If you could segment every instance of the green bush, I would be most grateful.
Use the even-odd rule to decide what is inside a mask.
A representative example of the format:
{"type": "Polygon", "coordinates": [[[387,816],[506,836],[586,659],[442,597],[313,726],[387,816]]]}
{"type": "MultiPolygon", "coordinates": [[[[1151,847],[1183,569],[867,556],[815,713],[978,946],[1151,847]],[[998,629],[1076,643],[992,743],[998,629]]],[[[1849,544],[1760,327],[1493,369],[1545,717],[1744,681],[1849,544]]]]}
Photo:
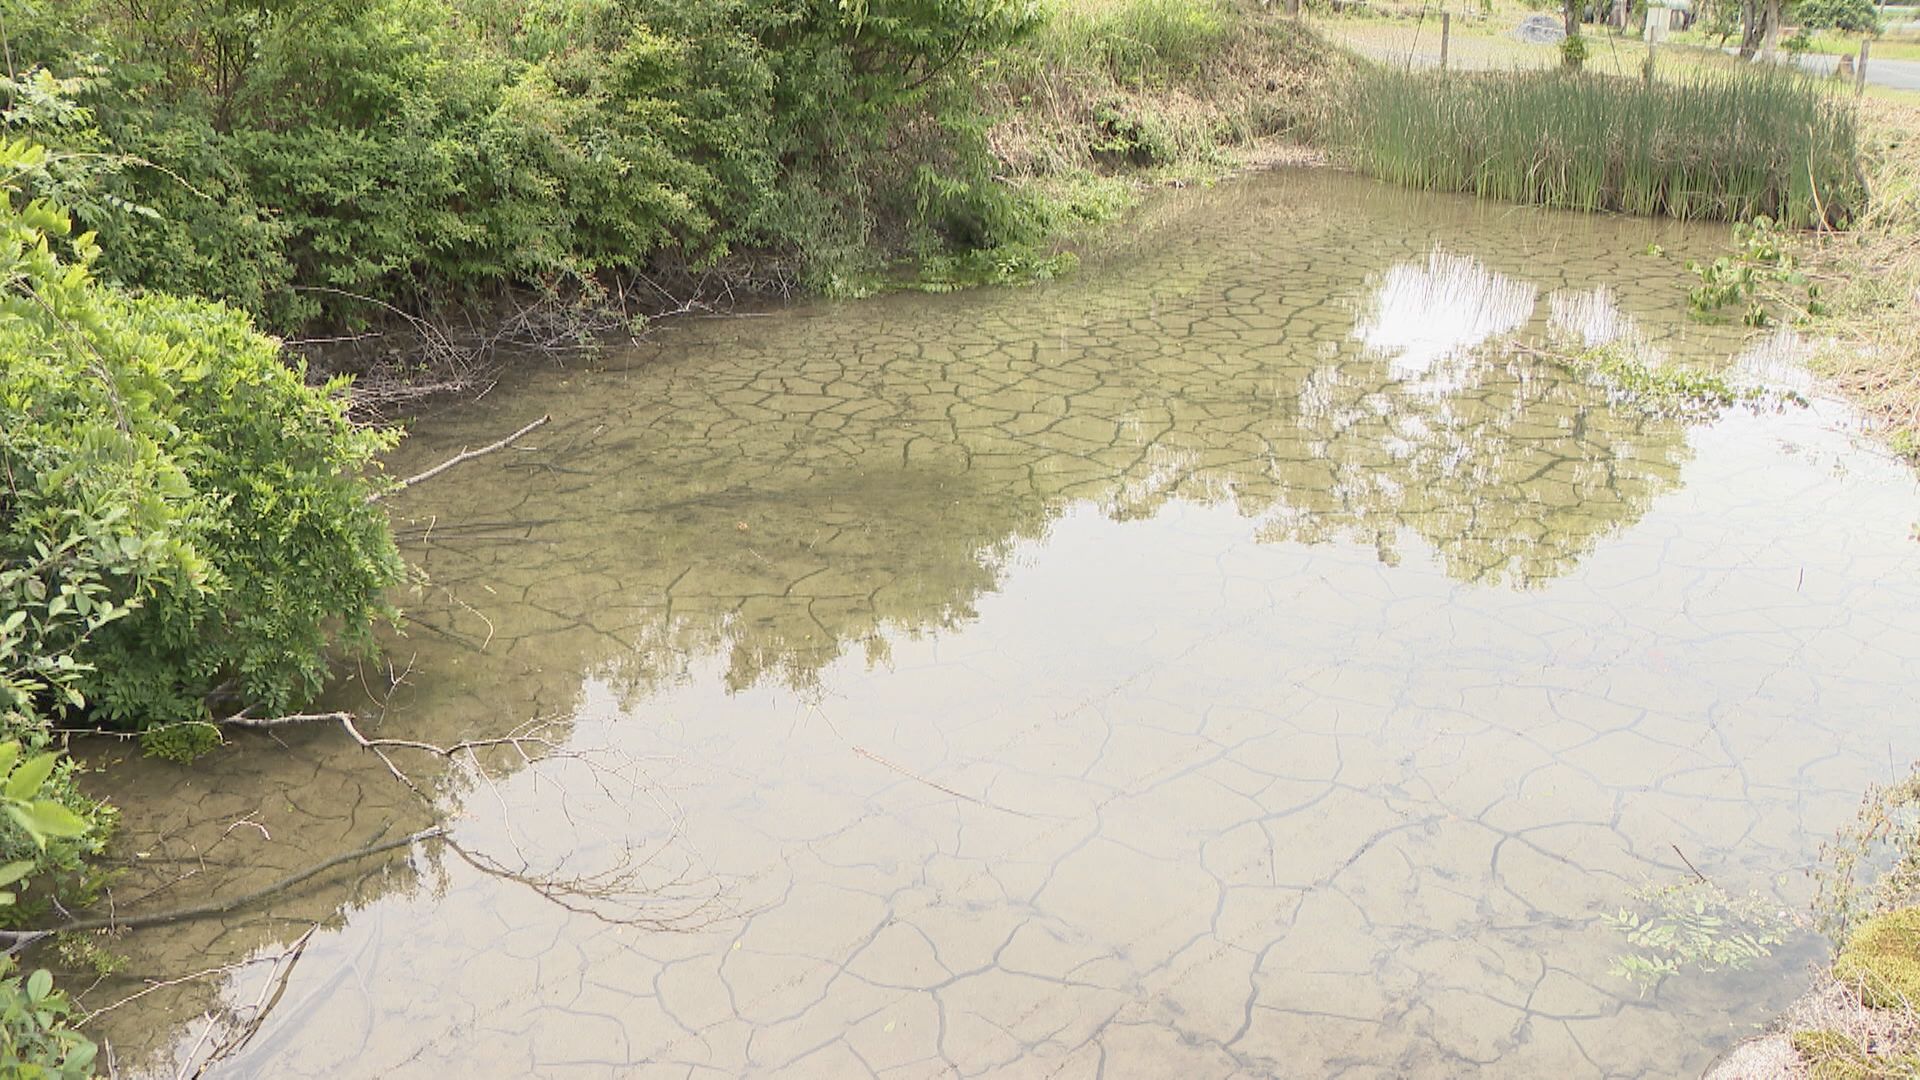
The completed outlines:
{"type": "MultiPolygon", "coordinates": [[[[1015,0],[357,0],[262,0],[241,12],[211,0],[152,6],[79,4],[39,20],[44,51],[26,57],[52,72],[76,107],[10,108],[6,128],[93,161],[104,147],[123,156],[60,187],[32,183],[33,194],[60,197],[100,239],[102,276],[130,285],[225,299],[280,329],[366,317],[382,303],[417,309],[470,301],[511,286],[590,295],[604,274],[639,272],[660,264],[701,271],[743,250],[809,264],[965,249],[967,230],[951,230],[925,179],[931,169],[942,192],[964,183],[974,204],[993,202],[998,184],[982,139],[962,137],[944,144],[925,133],[982,123],[966,81],[973,63],[1033,29],[1036,9],[1015,0]]],[[[25,78],[8,100],[28,104],[35,81],[25,78]]]]}
{"type": "Polygon", "coordinates": [[[97,1051],[96,1045],[72,1028],[68,1018],[73,1009],[65,994],[54,989],[51,973],[41,969],[23,977],[16,972],[13,959],[0,956],[0,1076],[12,1080],[84,1080],[94,1075],[93,1065],[97,1051]]]}
{"type": "MultiPolygon", "coordinates": [[[[330,644],[365,645],[402,570],[382,511],[367,503],[373,456],[392,440],[347,420],[341,384],[311,389],[244,316],[220,305],[156,295],[135,297],[98,284],[90,270],[98,252],[90,236],[71,237],[67,214],[37,199],[16,207],[9,191],[0,193],[0,356],[0,557],[5,591],[8,725],[30,734],[58,716],[81,712],[96,721],[142,729],[204,718],[216,692],[260,710],[283,711],[318,691],[330,644]]],[[[0,177],[18,177],[45,164],[45,151],[15,140],[0,146],[0,177]]]]}
{"type": "Polygon", "coordinates": [[[1790,17],[1803,29],[1834,29],[1849,33],[1879,34],[1880,27],[1877,10],[1872,0],[1798,0],[1792,6],[1790,17]]]}

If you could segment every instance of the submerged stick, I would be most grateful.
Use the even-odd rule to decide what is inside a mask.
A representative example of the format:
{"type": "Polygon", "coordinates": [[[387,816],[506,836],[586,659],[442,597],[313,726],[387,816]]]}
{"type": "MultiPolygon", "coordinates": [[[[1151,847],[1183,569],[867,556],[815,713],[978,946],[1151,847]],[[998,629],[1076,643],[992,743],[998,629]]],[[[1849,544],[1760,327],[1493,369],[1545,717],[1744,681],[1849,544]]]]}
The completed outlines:
{"type": "Polygon", "coordinates": [[[375,493],[367,498],[368,503],[378,502],[387,494],[405,489],[434,477],[460,464],[507,447],[520,438],[550,421],[550,415],[544,415],[502,439],[476,450],[465,450],[443,463],[400,482],[388,492],[375,493]]]}
{"type": "Polygon", "coordinates": [[[1703,874],[1698,869],[1677,845],[1669,843],[1671,848],[1698,880],[1701,884],[1710,884],[1709,879],[1703,874]]]}
{"type": "Polygon", "coordinates": [[[449,830],[444,826],[435,826],[397,839],[373,842],[351,851],[339,854],[267,885],[236,897],[144,915],[114,915],[74,920],[58,926],[39,929],[0,932],[0,941],[7,942],[7,953],[15,953],[44,938],[61,933],[97,930],[122,930],[187,921],[226,914],[298,885],[327,871],[347,863],[445,835],[449,830]]]}

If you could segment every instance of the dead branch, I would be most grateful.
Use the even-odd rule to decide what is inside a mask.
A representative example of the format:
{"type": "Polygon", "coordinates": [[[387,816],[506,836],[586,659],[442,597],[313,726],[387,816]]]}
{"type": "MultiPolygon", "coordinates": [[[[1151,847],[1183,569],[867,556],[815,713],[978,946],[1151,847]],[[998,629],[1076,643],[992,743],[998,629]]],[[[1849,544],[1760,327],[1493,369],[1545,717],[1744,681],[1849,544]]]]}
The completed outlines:
{"type": "Polygon", "coordinates": [[[435,826],[397,839],[373,841],[359,848],[339,854],[242,895],[145,915],[114,915],[75,920],[53,927],[25,930],[0,930],[0,942],[6,943],[6,952],[13,955],[32,944],[55,934],[101,930],[125,930],[194,920],[227,914],[289,889],[341,865],[446,835],[446,826],[435,826]]]}
{"type": "Polygon", "coordinates": [[[550,421],[550,415],[544,415],[502,439],[476,450],[464,450],[452,458],[430,469],[401,481],[389,491],[370,495],[365,502],[371,503],[380,501],[386,494],[405,489],[432,478],[460,464],[505,448],[520,438],[550,421]]]}
{"type": "MultiPolygon", "coordinates": [[[[182,1067],[180,1075],[203,1076],[215,1065],[246,1047],[257,1034],[270,1013],[285,993],[293,972],[318,926],[314,924],[288,949],[274,959],[274,967],[258,998],[252,1005],[247,1020],[213,1047],[206,1058],[195,1065],[191,1055],[182,1067]]],[[[233,1013],[237,1020],[238,1009],[233,1013]]]]}
{"type": "MultiPolygon", "coordinates": [[[[719,885],[690,882],[687,873],[654,873],[654,862],[679,836],[678,812],[650,792],[646,793],[674,826],[652,855],[642,856],[630,847],[612,867],[576,875],[535,868],[508,828],[506,841],[513,849],[514,863],[462,844],[450,835],[440,835],[441,844],[478,872],[525,887],[564,910],[610,923],[656,930],[686,929],[700,924],[701,917],[724,898],[719,885]]],[[[566,759],[586,764],[601,795],[615,805],[630,805],[632,797],[612,791],[606,779],[612,773],[586,753],[569,751],[547,732],[554,719],[535,717],[498,736],[469,739],[446,745],[409,739],[368,737],[360,728],[365,719],[351,712],[341,711],[265,718],[238,716],[225,722],[231,726],[260,730],[314,723],[337,723],[355,744],[377,756],[390,774],[431,808],[435,801],[426,788],[395,760],[391,751],[409,751],[430,755],[460,765],[475,782],[486,785],[501,801],[502,814],[512,819],[496,779],[479,758],[482,751],[507,749],[525,766],[546,760],[566,759]]]]}
{"type": "Polygon", "coordinates": [[[98,1009],[89,1010],[75,1021],[80,1025],[88,1025],[103,1015],[158,991],[242,970],[268,962],[278,965],[292,955],[297,956],[320,926],[316,922],[289,949],[271,957],[256,957],[207,969],[187,975],[163,980],[149,980],[145,987],[98,1009]]]}
{"type": "Polygon", "coordinates": [[[350,714],[342,712],[299,714],[259,718],[251,717],[242,712],[219,721],[219,725],[256,730],[264,730],[281,727],[324,721],[339,721],[349,718],[350,714]]]}

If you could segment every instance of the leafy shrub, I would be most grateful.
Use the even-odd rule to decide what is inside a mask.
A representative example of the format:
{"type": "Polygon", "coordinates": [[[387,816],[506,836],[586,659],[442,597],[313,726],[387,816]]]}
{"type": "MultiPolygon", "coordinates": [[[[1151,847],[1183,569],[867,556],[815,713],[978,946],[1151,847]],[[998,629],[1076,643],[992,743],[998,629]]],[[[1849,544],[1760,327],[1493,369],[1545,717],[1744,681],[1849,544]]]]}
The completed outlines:
{"type": "Polygon", "coordinates": [[[13,958],[0,956],[0,1076],[25,1080],[81,1080],[92,1077],[97,1046],[70,1026],[72,1007],[65,994],[54,989],[52,975],[45,970],[37,970],[23,978],[16,973],[13,958]]]}
{"type": "Polygon", "coordinates": [[[1590,55],[1590,48],[1584,36],[1576,33],[1563,38],[1559,45],[1564,68],[1581,69],[1590,55]]]}
{"type": "Polygon", "coordinates": [[[1036,26],[1036,9],[1016,0],[691,0],[260,0],[241,15],[208,0],[162,5],[73,5],[59,46],[33,57],[77,93],[88,123],[68,132],[18,119],[7,126],[63,148],[110,146],[127,158],[63,197],[101,240],[103,275],[129,284],[224,299],[281,328],[364,317],[379,303],[418,309],[474,299],[509,285],[592,294],[600,274],[641,271],[658,262],[701,270],[743,249],[842,264],[856,248],[903,254],[967,244],[926,198],[928,169],[984,206],[997,186],[981,139],[940,146],[915,132],[980,122],[965,81],[970,65],[1036,26]],[[86,207],[110,200],[144,212],[92,214],[86,207]]]}
{"type": "MultiPolygon", "coordinates": [[[[371,459],[392,440],[348,421],[339,385],[311,389],[243,316],[219,305],[155,295],[133,297],[98,284],[90,271],[99,250],[87,234],[67,240],[78,256],[64,259],[54,245],[71,231],[67,214],[39,200],[17,206],[0,190],[0,352],[9,358],[0,375],[0,564],[15,570],[5,579],[8,723],[27,733],[68,712],[140,729],[202,719],[216,690],[264,710],[283,710],[318,691],[329,644],[368,644],[371,624],[388,612],[383,595],[402,572],[382,511],[367,504],[371,459]]],[[[44,150],[16,140],[0,146],[0,177],[16,177],[45,162],[44,150]]]]}
{"type": "Polygon", "coordinates": [[[1814,906],[1819,928],[1836,942],[1846,942],[1855,928],[1876,917],[1920,905],[1920,767],[1894,783],[1869,787],[1855,816],[1824,847],[1817,872],[1818,892],[1814,906]]]}
{"type": "Polygon", "coordinates": [[[1877,8],[1871,0],[1797,0],[1792,7],[1792,17],[1802,29],[1834,29],[1849,33],[1876,34],[1880,32],[1877,8]]]}

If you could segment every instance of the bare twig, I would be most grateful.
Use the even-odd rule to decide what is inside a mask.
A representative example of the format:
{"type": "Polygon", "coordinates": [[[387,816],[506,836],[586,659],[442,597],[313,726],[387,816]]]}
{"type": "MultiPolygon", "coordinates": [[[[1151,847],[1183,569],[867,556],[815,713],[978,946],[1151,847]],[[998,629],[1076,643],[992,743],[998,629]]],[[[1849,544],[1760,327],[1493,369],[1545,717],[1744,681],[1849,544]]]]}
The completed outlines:
{"type": "Polygon", "coordinates": [[[1701,883],[1705,884],[1709,883],[1707,877],[1698,870],[1676,844],[1669,844],[1676,854],[1701,883]]]}
{"type": "Polygon", "coordinates": [[[289,949],[271,957],[256,957],[199,971],[188,975],[162,980],[150,980],[147,986],[98,1009],[90,1010],[75,1021],[76,1025],[85,1026],[108,1013],[158,991],[241,970],[264,963],[278,964],[303,948],[320,926],[316,922],[289,949]]]}
{"type": "Polygon", "coordinates": [[[396,839],[375,841],[350,851],[342,853],[241,895],[176,909],[143,915],[115,915],[75,920],[53,927],[25,930],[0,930],[0,942],[6,943],[8,953],[15,953],[36,942],[55,934],[99,930],[123,930],[188,921],[226,914],[284,891],[341,865],[446,835],[446,826],[435,826],[396,839]]]}
{"type": "Polygon", "coordinates": [[[388,493],[405,489],[432,478],[458,465],[507,447],[520,438],[550,421],[550,415],[541,417],[502,439],[476,450],[464,450],[452,458],[432,468],[401,481],[388,492],[371,494],[367,499],[368,504],[379,501],[388,493]]]}
{"type": "Polygon", "coordinates": [[[244,1024],[212,1048],[205,1059],[195,1066],[191,1056],[183,1068],[192,1067],[192,1077],[202,1077],[216,1064],[245,1047],[257,1034],[269,1014],[284,994],[293,972],[318,926],[314,923],[291,947],[274,958],[274,969],[265,983],[244,1024]]]}

